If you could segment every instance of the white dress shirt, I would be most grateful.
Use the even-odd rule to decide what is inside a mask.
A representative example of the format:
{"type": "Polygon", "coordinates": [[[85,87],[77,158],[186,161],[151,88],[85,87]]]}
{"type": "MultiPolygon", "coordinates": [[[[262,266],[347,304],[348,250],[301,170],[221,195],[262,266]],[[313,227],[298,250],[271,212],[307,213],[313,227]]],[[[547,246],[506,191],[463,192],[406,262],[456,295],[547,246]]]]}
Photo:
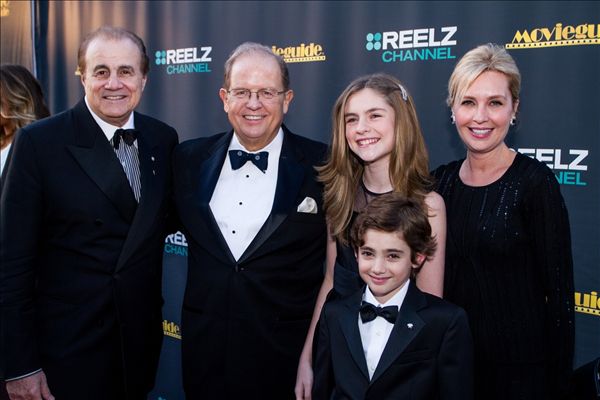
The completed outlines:
{"type": "Polygon", "coordinates": [[[283,140],[283,132],[281,128],[275,138],[265,148],[251,152],[254,153],[268,151],[268,162],[267,169],[264,173],[251,162],[246,162],[240,169],[232,170],[229,154],[229,150],[242,150],[248,152],[239,141],[236,134],[233,135],[218,181],[209,204],[213,214],[222,234],[225,239],[232,254],[236,261],[240,258],[265,222],[272,210],[277,182],[279,161],[283,140]]]}
{"type": "MultiPolygon", "coordinates": [[[[84,97],[85,103],[92,116],[95,121],[99,126],[103,132],[109,142],[110,142],[113,137],[116,130],[121,128],[122,129],[134,129],[134,113],[132,112],[129,117],[126,123],[121,127],[109,124],[96,115],[89,105],[86,97],[84,97]]],[[[137,139],[134,142],[135,147],[138,148],[137,139]]]]}
{"type": "Polygon", "coordinates": [[[11,146],[12,146],[12,142],[5,147],[5,148],[0,150],[0,175],[4,169],[4,167],[6,164],[6,163],[11,146]]]}
{"type": "MultiPolygon", "coordinates": [[[[379,316],[372,321],[363,324],[359,314],[358,319],[358,323],[361,339],[366,360],[370,379],[372,378],[393,328],[394,324],[390,323],[385,319],[379,316]]],[[[396,305],[400,308],[406,295],[410,281],[407,281],[399,291],[389,300],[384,304],[380,304],[375,298],[367,285],[363,297],[363,301],[369,302],[375,306],[379,306],[383,307],[396,305]]]]}

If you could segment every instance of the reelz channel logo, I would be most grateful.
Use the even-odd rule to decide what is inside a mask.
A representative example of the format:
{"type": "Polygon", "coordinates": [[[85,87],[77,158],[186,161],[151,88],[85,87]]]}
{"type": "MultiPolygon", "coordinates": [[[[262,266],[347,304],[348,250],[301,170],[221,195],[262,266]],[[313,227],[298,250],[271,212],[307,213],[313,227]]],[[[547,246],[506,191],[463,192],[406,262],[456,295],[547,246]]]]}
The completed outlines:
{"type": "Polygon", "coordinates": [[[184,257],[188,255],[187,241],[185,237],[182,233],[178,231],[178,232],[167,236],[165,240],[164,253],[169,254],[180,256],[184,256],[184,257]]]}
{"type": "Polygon", "coordinates": [[[378,51],[382,50],[381,57],[382,61],[386,63],[396,62],[455,59],[456,57],[451,52],[451,46],[455,46],[457,42],[454,37],[457,31],[457,26],[448,26],[439,28],[426,28],[378,33],[369,33],[365,36],[367,41],[366,46],[367,51],[378,51]]]}
{"type": "Polygon", "coordinates": [[[210,67],[212,46],[205,46],[203,47],[196,47],[162,50],[155,51],[155,64],[159,66],[166,66],[166,73],[170,75],[175,74],[202,73],[207,73],[211,72],[210,67]]]}
{"type": "Polygon", "coordinates": [[[519,148],[518,152],[536,159],[541,162],[545,163],[554,173],[559,184],[564,185],[587,186],[587,182],[585,182],[583,174],[588,171],[588,166],[583,163],[589,154],[589,150],[579,149],[571,149],[567,150],[561,149],[547,149],[519,148]]]}

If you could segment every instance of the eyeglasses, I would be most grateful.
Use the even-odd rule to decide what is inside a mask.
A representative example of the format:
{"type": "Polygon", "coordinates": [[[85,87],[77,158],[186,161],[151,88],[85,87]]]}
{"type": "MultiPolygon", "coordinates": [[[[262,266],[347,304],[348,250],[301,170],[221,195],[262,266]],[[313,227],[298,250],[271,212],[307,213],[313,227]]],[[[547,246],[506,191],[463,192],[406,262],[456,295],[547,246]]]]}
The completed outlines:
{"type": "Polygon", "coordinates": [[[268,101],[275,99],[277,96],[287,92],[286,90],[282,91],[278,91],[275,89],[270,88],[260,89],[256,91],[252,91],[248,89],[242,88],[235,88],[227,91],[227,93],[234,97],[235,99],[240,100],[249,100],[254,92],[257,94],[257,99],[268,101]]]}

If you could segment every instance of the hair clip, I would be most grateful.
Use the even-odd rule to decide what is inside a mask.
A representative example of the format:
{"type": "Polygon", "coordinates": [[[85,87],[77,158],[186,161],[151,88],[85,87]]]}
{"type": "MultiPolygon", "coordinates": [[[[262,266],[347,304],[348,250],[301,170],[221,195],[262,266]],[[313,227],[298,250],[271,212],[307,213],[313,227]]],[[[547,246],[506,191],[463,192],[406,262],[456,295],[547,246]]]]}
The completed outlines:
{"type": "Polygon", "coordinates": [[[408,99],[408,95],[404,87],[400,84],[398,84],[399,88],[400,88],[401,92],[402,99],[406,102],[408,99]]]}

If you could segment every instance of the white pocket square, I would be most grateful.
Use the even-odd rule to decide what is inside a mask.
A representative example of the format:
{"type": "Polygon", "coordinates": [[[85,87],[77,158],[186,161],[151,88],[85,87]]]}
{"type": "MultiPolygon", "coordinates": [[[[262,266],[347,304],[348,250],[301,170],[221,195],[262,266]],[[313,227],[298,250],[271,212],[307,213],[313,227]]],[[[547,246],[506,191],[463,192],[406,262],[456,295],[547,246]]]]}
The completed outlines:
{"type": "Polygon", "coordinates": [[[318,210],[317,204],[315,200],[314,199],[310,197],[306,197],[300,204],[297,209],[297,212],[308,213],[313,214],[317,214],[318,210]]]}

